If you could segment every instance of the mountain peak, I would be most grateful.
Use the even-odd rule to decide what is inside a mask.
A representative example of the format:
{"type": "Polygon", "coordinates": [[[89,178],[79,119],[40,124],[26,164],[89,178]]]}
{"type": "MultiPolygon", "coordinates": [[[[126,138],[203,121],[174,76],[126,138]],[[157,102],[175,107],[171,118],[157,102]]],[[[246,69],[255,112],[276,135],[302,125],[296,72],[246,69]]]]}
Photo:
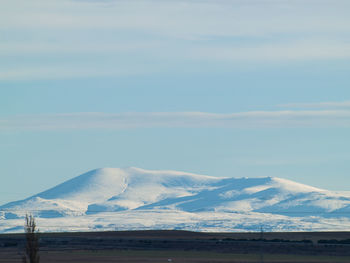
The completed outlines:
{"type": "Polygon", "coordinates": [[[322,189],[321,189],[303,184],[292,181],[287,179],[276,177],[270,177],[271,179],[271,183],[273,183],[277,186],[281,187],[287,190],[295,192],[318,192],[327,191],[322,189]]]}
{"type": "MultiPolygon", "coordinates": [[[[160,170],[148,170],[135,167],[125,168],[100,168],[87,172],[43,192],[23,200],[10,203],[0,207],[0,218],[11,218],[22,217],[28,212],[40,218],[51,218],[77,216],[87,216],[102,217],[109,213],[113,213],[113,216],[121,216],[124,212],[139,218],[138,223],[146,219],[148,213],[156,213],[160,216],[170,212],[182,215],[184,220],[193,220],[186,217],[194,218],[213,217],[217,214],[224,218],[239,213],[252,213],[257,216],[269,214],[269,217],[283,216],[303,218],[310,215],[345,216],[344,211],[350,211],[350,197],[276,177],[242,178],[235,178],[229,177],[221,178],[178,171],[160,170]]],[[[178,220],[174,224],[179,224],[178,220]]]]}

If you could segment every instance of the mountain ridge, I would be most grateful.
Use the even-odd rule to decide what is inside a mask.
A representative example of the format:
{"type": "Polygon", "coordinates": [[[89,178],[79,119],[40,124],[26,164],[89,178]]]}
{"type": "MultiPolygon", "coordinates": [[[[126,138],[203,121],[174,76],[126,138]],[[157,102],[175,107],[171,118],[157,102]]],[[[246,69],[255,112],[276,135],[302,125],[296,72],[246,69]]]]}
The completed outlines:
{"type": "MultiPolygon", "coordinates": [[[[13,222],[22,219],[26,213],[31,213],[39,219],[63,220],[73,217],[87,218],[104,221],[107,213],[109,217],[118,217],[132,214],[138,225],[144,225],[143,219],[146,223],[145,214],[156,213],[161,217],[169,213],[174,213],[178,216],[199,217],[206,213],[212,218],[220,215],[224,217],[236,214],[254,216],[258,218],[278,218],[285,216],[285,220],[310,220],[319,217],[320,221],[330,219],[339,221],[343,218],[350,219],[350,196],[302,184],[289,180],[276,177],[241,178],[227,177],[218,177],[168,170],[149,170],[133,167],[127,168],[100,168],[89,171],[42,192],[27,198],[0,206],[0,218],[4,219],[3,228],[0,223],[0,232],[6,228],[6,222],[13,222]]],[[[208,224],[204,218],[202,226],[208,224]]],[[[96,222],[91,224],[96,226],[96,222]]],[[[214,223],[209,223],[213,227],[214,223]]]]}

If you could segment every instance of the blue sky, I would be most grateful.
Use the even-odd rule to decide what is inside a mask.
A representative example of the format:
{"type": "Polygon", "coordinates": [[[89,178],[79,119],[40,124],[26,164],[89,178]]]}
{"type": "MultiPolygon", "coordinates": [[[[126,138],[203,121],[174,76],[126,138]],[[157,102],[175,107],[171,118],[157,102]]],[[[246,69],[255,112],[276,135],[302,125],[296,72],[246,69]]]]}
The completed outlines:
{"type": "Polygon", "coordinates": [[[180,1],[138,0],[75,1],[71,0],[13,0],[2,3],[0,14],[0,172],[2,179],[0,187],[0,203],[23,198],[94,168],[135,166],[147,169],[172,169],[218,176],[277,176],[332,190],[349,190],[350,150],[350,34],[349,1],[247,0],[184,0],[180,1]]]}

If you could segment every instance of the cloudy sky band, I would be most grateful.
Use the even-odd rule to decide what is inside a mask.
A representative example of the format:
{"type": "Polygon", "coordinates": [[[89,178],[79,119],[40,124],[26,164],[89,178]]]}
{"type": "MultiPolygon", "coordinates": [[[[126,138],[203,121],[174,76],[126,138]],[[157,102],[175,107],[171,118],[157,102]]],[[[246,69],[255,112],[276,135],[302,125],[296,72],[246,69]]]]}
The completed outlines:
{"type": "Polygon", "coordinates": [[[322,110],[318,111],[257,111],[223,114],[203,112],[180,112],[118,113],[77,113],[55,114],[31,115],[19,115],[0,119],[0,131],[21,130],[60,130],[91,129],[125,129],[148,128],[169,128],[173,127],[184,128],[202,128],[215,127],[238,128],[253,128],[314,127],[350,127],[350,110],[322,110]]]}
{"type": "Polygon", "coordinates": [[[30,2],[22,0],[12,0],[3,5],[0,11],[0,33],[2,37],[0,45],[0,81],[51,80],[91,77],[120,76],[149,74],[149,68],[153,72],[163,72],[165,67],[161,64],[167,61],[169,66],[166,71],[172,72],[180,65],[186,62],[197,63],[230,63],[239,67],[243,63],[290,63],[317,60],[350,60],[350,25],[347,11],[350,6],[350,2],[339,0],[337,5],[332,1],[285,1],[259,0],[243,1],[239,0],[223,1],[170,1],[148,0],[128,1],[124,0],[110,1],[35,0],[30,2]],[[142,65],[145,60],[153,61],[152,65],[142,65]],[[85,62],[86,58],[97,63],[90,65],[85,62]],[[17,65],[13,70],[8,66],[14,63],[17,65]],[[106,56],[112,59],[106,61],[106,56]],[[103,65],[114,70],[106,69],[103,65]],[[102,66],[100,60],[104,61],[102,66]]]}

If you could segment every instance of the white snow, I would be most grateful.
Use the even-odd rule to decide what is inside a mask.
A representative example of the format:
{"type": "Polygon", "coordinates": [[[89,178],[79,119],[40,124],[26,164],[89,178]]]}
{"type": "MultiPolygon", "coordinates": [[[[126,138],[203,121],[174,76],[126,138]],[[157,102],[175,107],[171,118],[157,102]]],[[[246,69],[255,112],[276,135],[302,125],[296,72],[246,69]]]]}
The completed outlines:
{"type": "Polygon", "coordinates": [[[201,231],[258,231],[262,224],[267,231],[336,230],[348,230],[350,219],[350,197],[349,192],[332,192],[301,184],[288,180],[274,177],[252,178],[220,178],[175,171],[154,171],[132,167],[124,169],[112,168],[97,169],[78,176],[46,191],[20,201],[13,202],[0,206],[0,232],[23,232],[23,218],[26,213],[30,213],[36,216],[41,231],[71,231],[145,229],[181,229],[201,231]]]}

